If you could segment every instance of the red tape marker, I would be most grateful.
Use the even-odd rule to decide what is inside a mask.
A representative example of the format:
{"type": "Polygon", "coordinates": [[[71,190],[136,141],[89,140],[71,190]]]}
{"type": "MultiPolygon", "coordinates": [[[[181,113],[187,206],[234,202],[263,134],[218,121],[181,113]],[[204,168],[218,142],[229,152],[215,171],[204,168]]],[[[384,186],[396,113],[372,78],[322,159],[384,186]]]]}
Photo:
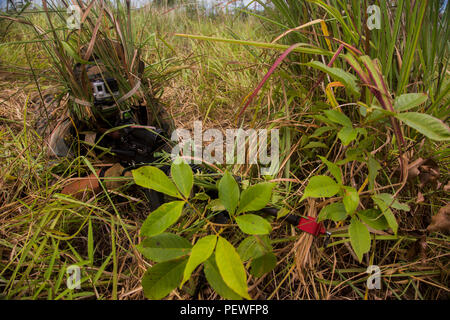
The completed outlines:
{"type": "Polygon", "coordinates": [[[325,228],[322,223],[318,223],[315,218],[309,217],[303,218],[305,217],[300,217],[299,222],[297,226],[297,228],[303,231],[311,234],[315,236],[318,236],[327,233],[325,228]]]}

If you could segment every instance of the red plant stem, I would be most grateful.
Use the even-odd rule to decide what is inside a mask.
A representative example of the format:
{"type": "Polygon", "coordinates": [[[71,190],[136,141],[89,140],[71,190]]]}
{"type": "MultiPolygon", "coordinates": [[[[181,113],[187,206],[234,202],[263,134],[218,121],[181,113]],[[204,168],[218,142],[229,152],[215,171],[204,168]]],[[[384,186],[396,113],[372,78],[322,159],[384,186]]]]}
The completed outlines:
{"type": "Polygon", "coordinates": [[[327,66],[330,67],[332,66],[334,62],[337,58],[338,56],[342,51],[344,47],[344,46],[345,45],[341,44],[336,52],[333,56],[331,60],[330,61],[327,66]]]}
{"type": "Polygon", "coordinates": [[[301,44],[297,43],[288,48],[286,51],[284,51],[271,67],[248,99],[245,105],[241,110],[237,118],[238,119],[240,118],[247,108],[250,103],[251,103],[262,87],[272,74],[275,70],[281,63],[289,54],[293,50],[301,44]]]}
{"type": "MultiPolygon", "coordinates": [[[[291,46],[285,51],[284,51],[271,67],[262,80],[255,89],[238,115],[237,119],[239,119],[245,111],[254,98],[258,93],[262,87],[275,70],[281,63],[294,49],[300,45],[298,43],[291,46]]],[[[333,56],[328,64],[328,67],[331,67],[337,58],[344,48],[344,44],[341,44],[338,49],[333,56]]],[[[308,97],[314,89],[323,81],[325,75],[324,73],[314,85],[309,92],[308,97]]]]}
{"type": "MultiPolygon", "coordinates": [[[[328,67],[332,67],[332,66],[337,58],[344,48],[344,46],[345,45],[341,44],[338,49],[333,56],[327,65],[328,67]]],[[[322,82],[325,76],[325,73],[323,73],[316,82],[310,90],[308,96],[309,96],[314,89],[322,82]]]]}

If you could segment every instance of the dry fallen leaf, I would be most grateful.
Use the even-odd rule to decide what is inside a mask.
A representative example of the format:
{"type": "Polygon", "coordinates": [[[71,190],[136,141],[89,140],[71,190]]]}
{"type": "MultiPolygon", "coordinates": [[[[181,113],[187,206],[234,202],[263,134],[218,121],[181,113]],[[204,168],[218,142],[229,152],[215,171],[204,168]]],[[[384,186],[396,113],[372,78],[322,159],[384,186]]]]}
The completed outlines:
{"type": "Polygon", "coordinates": [[[441,208],[437,214],[432,217],[432,220],[430,224],[427,228],[428,231],[433,232],[441,232],[445,234],[450,234],[450,204],[447,204],[447,205],[441,208]]]}
{"type": "Polygon", "coordinates": [[[418,158],[418,159],[408,165],[408,179],[413,179],[419,175],[420,173],[419,167],[424,161],[424,159],[422,158],[418,158]]]}
{"type": "Polygon", "coordinates": [[[422,192],[419,191],[417,195],[416,203],[420,203],[424,202],[425,199],[422,193],[422,192]]]}
{"type": "Polygon", "coordinates": [[[437,182],[437,181],[440,176],[439,167],[437,163],[432,159],[428,159],[424,160],[423,158],[418,158],[413,162],[408,165],[408,180],[412,180],[417,177],[419,177],[420,185],[419,183],[419,188],[422,188],[429,183],[437,182]]]}
{"type": "Polygon", "coordinates": [[[426,259],[426,248],[427,244],[426,239],[426,235],[423,235],[423,236],[417,239],[409,249],[407,253],[407,260],[411,261],[415,259],[419,254],[421,258],[422,259],[426,259]]]}
{"type": "Polygon", "coordinates": [[[427,160],[423,162],[421,166],[419,168],[420,172],[419,177],[420,183],[419,188],[423,188],[426,184],[436,182],[438,179],[440,175],[439,168],[437,164],[434,160],[430,159],[427,159],[427,160]]]}
{"type": "MultiPolygon", "coordinates": [[[[93,174],[89,175],[89,176],[81,178],[76,178],[69,184],[64,187],[61,193],[71,195],[77,199],[81,200],[87,195],[97,194],[102,190],[101,186],[98,181],[97,177],[93,174]]],[[[109,190],[117,188],[128,182],[121,177],[124,169],[121,165],[117,163],[105,171],[103,180],[106,186],[109,190]]],[[[124,174],[124,176],[131,176],[131,172],[129,171],[124,174]]],[[[96,175],[100,175],[100,170],[98,170],[96,175]]]]}
{"type": "MultiPolygon", "coordinates": [[[[65,186],[61,192],[63,194],[72,195],[75,199],[81,200],[87,195],[91,196],[93,192],[95,194],[101,191],[101,187],[95,175],[90,175],[90,176],[82,178],[76,178],[69,184],[65,186]]],[[[101,172],[98,170],[97,175],[101,172]]]]}
{"type": "MultiPolygon", "coordinates": [[[[108,190],[115,189],[126,183],[127,181],[121,178],[124,168],[119,163],[115,163],[112,167],[105,171],[105,184],[108,190]],[[115,177],[119,177],[119,179],[114,179],[115,177]]],[[[131,176],[131,171],[128,171],[123,175],[128,177],[131,176]]]]}
{"type": "Polygon", "coordinates": [[[443,188],[443,189],[445,192],[449,192],[450,190],[450,181],[448,181],[448,182],[443,188]]]}

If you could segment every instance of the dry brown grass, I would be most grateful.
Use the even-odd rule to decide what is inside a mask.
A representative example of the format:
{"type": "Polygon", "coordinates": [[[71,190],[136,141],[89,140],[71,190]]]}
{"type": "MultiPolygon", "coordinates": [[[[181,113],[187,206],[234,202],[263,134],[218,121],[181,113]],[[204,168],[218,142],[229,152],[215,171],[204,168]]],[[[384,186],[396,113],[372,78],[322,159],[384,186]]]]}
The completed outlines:
{"type": "MultiPolygon", "coordinates": [[[[330,247],[323,249],[323,239],[315,239],[307,234],[300,234],[281,223],[275,223],[273,239],[284,239],[289,232],[296,239],[275,245],[275,252],[278,258],[278,264],[275,270],[259,279],[249,279],[250,294],[257,299],[395,299],[396,297],[404,299],[445,299],[449,297],[448,280],[450,249],[449,243],[439,236],[430,234],[422,246],[425,233],[419,231],[425,229],[431,215],[431,207],[427,205],[415,204],[412,212],[397,216],[403,230],[398,240],[378,240],[374,242],[373,256],[366,256],[362,264],[357,262],[357,258],[348,242],[340,243],[339,232],[346,232],[346,228],[329,225],[335,232],[330,247]],[[382,270],[383,279],[382,290],[367,290],[365,284],[367,275],[363,266],[372,264],[375,260],[382,270]]],[[[145,211],[133,216],[124,217],[122,223],[131,226],[128,237],[121,230],[115,229],[116,238],[119,291],[116,296],[120,299],[143,299],[143,294],[140,281],[144,272],[149,265],[137,251],[133,250],[133,244],[139,243],[138,228],[145,215],[145,211]],[[132,243],[127,239],[131,237],[132,243]]],[[[21,178],[10,180],[4,172],[6,168],[2,166],[1,189],[9,194],[14,194],[19,201],[10,201],[3,192],[2,207],[0,217],[3,226],[18,222],[21,218],[30,219],[22,203],[30,205],[37,200],[43,205],[45,201],[30,182],[24,182],[21,178]],[[19,188],[23,194],[18,194],[19,188]]],[[[11,82],[2,82],[0,115],[3,119],[0,124],[3,130],[6,124],[17,133],[23,130],[23,119],[27,97],[36,97],[36,92],[19,86],[11,89],[11,82]]],[[[171,87],[167,88],[163,100],[174,119],[176,126],[191,129],[194,120],[202,120],[198,105],[193,101],[191,88],[177,87],[175,81],[171,87]]],[[[0,228],[3,240],[15,245],[11,248],[3,248],[1,258],[12,259],[17,252],[17,248],[24,247],[31,233],[23,233],[23,228],[4,228],[0,228]]],[[[100,256],[106,257],[111,249],[110,236],[111,226],[107,219],[97,226],[105,229],[95,236],[100,256]]],[[[225,110],[223,116],[217,116],[206,121],[204,128],[219,128],[223,130],[234,127],[230,110],[225,110]]],[[[314,217],[323,205],[310,200],[302,210],[314,217]]],[[[109,287],[98,286],[94,295],[99,299],[112,296],[109,287]]],[[[31,128],[39,116],[31,107],[27,112],[27,127],[31,128]]],[[[167,299],[189,299],[190,295],[186,292],[174,291],[167,299]]],[[[212,299],[217,298],[216,294],[208,288],[203,288],[199,298],[212,299]]],[[[131,198],[115,204],[120,211],[139,199],[131,198]]],[[[355,170],[350,165],[347,169],[347,177],[354,181],[359,181],[362,177],[348,175],[355,170]]],[[[409,193],[415,189],[415,185],[408,185],[399,197],[408,197],[409,193]]],[[[79,249],[84,248],[86,239],[85,231],[80,237],[79,249]]],[[[64,184],[67,178],[55,177],[55,186],[64,184]]],[[[23,150],[15,150],[16,158],[23,162],[23,150]]],[[[103,277],[111,276],[111,271],[105,270],[103,277]]],[[[437,191],[430,195],[437,198],[441,192],[437,191]]],[[[388,233],[379,232],[380,237],[389,236],[388,233]]],[[[37,269],[32,277],[40,277],[37,269]]],[[[13,141],[3,136],[3,141],[13,141]]],[[[94,197],[86,202],[95,201],[94,197]]]]}

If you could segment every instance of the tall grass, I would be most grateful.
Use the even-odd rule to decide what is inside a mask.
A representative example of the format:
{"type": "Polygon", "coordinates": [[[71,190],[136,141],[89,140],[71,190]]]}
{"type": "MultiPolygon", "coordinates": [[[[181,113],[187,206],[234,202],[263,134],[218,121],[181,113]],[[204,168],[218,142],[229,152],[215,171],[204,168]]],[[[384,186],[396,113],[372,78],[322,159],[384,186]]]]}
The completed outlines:
{"type": "MultiPolygon", "coordinates": [[[[390,92],[396,96],[405,92],[426,92],[430,99],[418,110],[448,120],[448,41],[448,10],[439,18],[437,1],[397,1],[397,6],[389,7],[387,1],[378,1],[382,15],[381,29],[369,31],[366,26],[368,1],[319,1],[273,0],[263,13],[244,9],[238,14],[204,15],[193,10],[167,10],[150,6],[140,10],[127,11],[126,5],[111,9],[112,16],[95,6],[80,34],[65,29],[65,13],[51,12],[22,16],[2,16],[1,26],[12,24],[0,45],[1,68],[36,96],[35,82],[43,93],[53,85],[61,91],[87,98],[71,77],[70,70],[76,59],[85,59],[81,47],[106,34],[124,45],[127,62],[132,61],[137,51],[146,65],[142,78],[150,80],[142,95],[150,94],[163,100],[180,126],[189,127],[193,120],[201,119],[211,126],[232,127],[246,100],[282,51],[297,43],[308,44],[290,53],[267,81],[244,114],[243,126],[282,128],[280,185],[274,197],[279,204],[299,214],[317,214],[323,204],[317,201],[298,203],[308,178],[326,170],[317,158],[319,154],[341,165],[345,182],[360,189],[361,204],[368,205],[370,192],[365,190],[368,171],[362,158],[345,159],[365,146],[383,166],[374,186],[378,192],[395,192],[399,174],[397,159],[399,154],[388,121],[366,123],[354,98],[339,87],[330,87],[331,79],[304,64],[316,59],[327,65],[343,43],[346,51],[353,48],[378,60],[390,92]],[[330,122],[323,124],[322,111],[337,107],[350,117],[355,127],[367,129],[369,137],[350,147],[342,146],[330,122]],[[73,52],[64,48],[61,41],[70,42],[73,52]],[[93,31],[102,14],[98,35],[93,31]],[[330,89],[334,90],[335,100],[329,99],[330,89]]],[[[92,173],[94,165],[88,157],[48,162],[30,122],[32,101],[7,90],[11,83],[1,81],[0,107],[9,111],[16,108],[19,118],[0,114],[1,199],[0,222],[0,293],[7,298],[40,299],[143,299],[140,280],[149,263],[136,251],[135,246],[139,241],[138,231],[149,210],[139,191],[127,192],[129,186],[80,201],[57,193],[74,176],[92,173]],[[82,290],[73,291],[66,288],[66,267],[73,264],[82,266],[82,290]]],[[[414,208],[413,214],[396,212],[401,232],[397,236],[386,233],[374,235],[373,247],[362,263],[358,263],[349,244],[348,227],[334,222],[327,225],[335,231],[327,249],[318,248],[322,243],[297,234],[280,222],[271,238],[279,261],[276,270],[260,279],[249,279],[253,297],[264,299],[334,299],[338,298],[437,299],[447,296],[448,237],[438,234],[427,234],[427,251],[420,251],[422,233],[432,212],[449,200],[447,194],[433,185],[419,190],[416,184],[409,185],[397,196],[414,208]],[[383,290],[369,293],[365,288],[366,268],[370,264],[378,264],[382,270],[383,290]],[[419,191],[424,195],[424,202],[417,204],[419,191]]],[[[448,145],[434,142],[420,144],[415,134],[404,129],[408,155],[411,159],[432,157],[439,162],[442,182],[448,181],[448,145]]],[[[130,75],[137,72],[115,56],[111,49],[111,42],[95,43],[94,51],[124,84],[125,91],[130,75]]],[[[189,210],[171,231],[193,239],[204,233],[207,219],[197,219],[189,210]]],[[[171,298],[191,298],[196,286],[190,284],[172,293],[171,298]]],[[[251,169],[243,167],[234,170],[246,179],[258,178],[251,169]]],[[[362,95],[361,102],[370,107],[374,100],[368,88],[362,95]]],[[[335,55],[333,66],[351,70],[345,60],[335,55]]],[[[229,232],[230,241],[237,243],[242,240],[242,234],[229,232]]],[[[201,295],[206,298],[218,298],[215,293],[207,290],[201,295]]],[[[205,208],[207,218],[212,214],[205,208]]]]}
{"type": "MultiPolygon", "coordinates": [[[[443,17],[439,15],[440,6],[438,1],[408,1],[400,0],[395,2],[379,1],[374,2],[381,10],[381,28],[369,30],[367,23],[369,16],[366,9],[373,3],[366,0],[362,1],[346,1],[332,0],[328,1],[314,0],[304,2],[273,0],[274,9],[267,8],[270,19],[264,19],[271,29],[275,29],[280,33],[292,29],[316,19],[325,19],[326,29],[330,31],[330,36],[324,35],[323,26],[317,24],[308,30],[294,31],[280,41],[288,44],[307,41],[319,44],[323,48],[330,47],[331,51],[336,51],[341,41],[353,46],[362,53],[380,61],[383,74],[389,86],[398,95],[409,91],[417,92],[424,91],[429,94],[433,103],[449,90],[444,84],[447,67],[449,46],[448,41],[441,41],[437,39],[448,39],[448,32],[449,10],[444,11],[443,17]]],[[[307,62],[311,57],[303,56],[300,62],[307,62]]],[[[342,62],[336,61],[336,66],[342,66],[342,62]]]]}

